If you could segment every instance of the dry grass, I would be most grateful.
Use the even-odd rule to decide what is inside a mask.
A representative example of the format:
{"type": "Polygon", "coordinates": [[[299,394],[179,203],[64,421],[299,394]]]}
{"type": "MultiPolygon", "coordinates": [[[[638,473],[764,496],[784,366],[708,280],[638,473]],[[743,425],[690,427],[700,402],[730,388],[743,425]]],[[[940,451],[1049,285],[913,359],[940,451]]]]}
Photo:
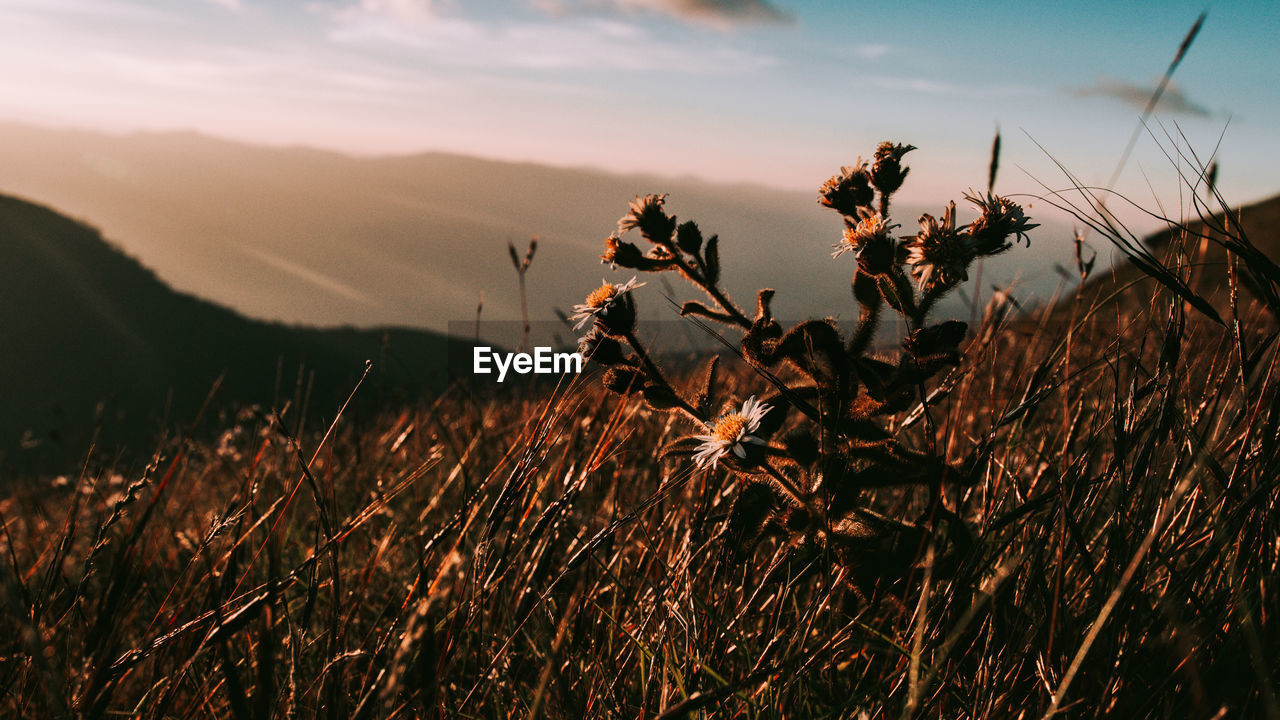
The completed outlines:
{"type": "MultiPolygon", "coordinates": [[[[700,470],[684,457],[656,458],[659,450],[699,429],[677,411],[653,410],[639,394],[616,396],[585,376],[556,389],[484,401],[457,388],[429,405],[390,413],[366,428],[346,420],[294,440],[289,421],[249,413],[221,445],[173,442],[145,472],[91,469],[61,486],[24,484],[1,503],[0,582],[6,609],[0,629],[0,709],[13,717],[551,717],[1269,717],[1280,717],[1274,669],[1280,641],[1275,622],[1280,526],[1280,383],[1273,308],[1234,306],[1221,325],[1151,280],[1126,290],[1132,302],[1074,306],[1014,320],[997,304],[969,337],[961,362],[930,384],[926,401],[883,415],[885,427],[903,447],[926,449],[950,469],[944,484],[869,483],[855,491],[859,507],[924,531],[913,543],[814,546],[806,555],[776,522],[751,544],[732,528],[732,505],[755,484],[740,469],[700,470]]],[[[744,364],[721,371],[717,392],[738,399],[760,391],[759,371],[744,364]]]]}

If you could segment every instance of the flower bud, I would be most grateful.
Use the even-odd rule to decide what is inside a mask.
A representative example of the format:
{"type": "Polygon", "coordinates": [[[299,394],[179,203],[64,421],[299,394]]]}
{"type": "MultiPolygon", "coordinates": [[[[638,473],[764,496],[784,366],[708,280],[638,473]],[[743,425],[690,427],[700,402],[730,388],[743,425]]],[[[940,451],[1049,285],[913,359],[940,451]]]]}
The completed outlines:
{"type": "Polygon", "coordinates": [[[701,249],[703,238],[699,228],[695,222],[690,221],[681,224],[677,227],[676,238],[677,244],[680,249],[688,253],[695,254],[701,249]]]}
{"type": "Polygon", "coordinates": [[[871,179],[876,189],[885,195],[889,195],[897,191],[902,185],[910,169],[902,167],[901,160],[906,153],[917,148],[910,145],[893,144],[888,142],[883,142],[878,146],[870,173],[871,179]]]}
{"type": "Polygon", "coordinates": [[[579,341],[579,352],[587,359],[606,366],[618,365],[627,362],[621,344],[617,341],[601,332],[598,327],[594,327],[579,341]]]}
{"type": "Polygon", "coordinates": [[[616,367],[608,370],[604,376],[603,381],[604,387],[615,394],[626,395],[641,389],[644,381],[643,373],[633,367],[616,367]]]}
{"type": "Polygon", "coordinates": [[[637,246],[631,243],[622,241],[616,236],[609,236],[604,242],[604,251],[601,256],[601,262],[630,269],[638,269],[644,262],[643,254],[637,246]]]}
{"type": "Polygon", "coordinates": [[[841,173],[827,180],[819,189],[819,203],[851,218],[858,218],[858,207],[869,207],[874,199],[874,191],[870,184],[870,177],[866,169],[866,164],[860,160],[855,166],[841,167],[841,173]]]}

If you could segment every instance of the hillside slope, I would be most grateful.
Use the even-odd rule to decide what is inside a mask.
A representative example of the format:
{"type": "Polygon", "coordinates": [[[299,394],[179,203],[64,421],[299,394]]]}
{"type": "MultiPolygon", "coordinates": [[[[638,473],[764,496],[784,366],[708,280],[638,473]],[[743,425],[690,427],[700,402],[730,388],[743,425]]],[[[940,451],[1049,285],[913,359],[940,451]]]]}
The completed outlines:
{"type": "MultiPolygon", "coordinates": [[[[1217,242],[1223,238],[1220,230],[1230,225],[1232,234],[1242,231],[1252,245],[1273,262],[1280,260],[1280,194],[1262,201],[1231,209],[1232,221],[1224,223],[1221,212],[1210,216],[1207,221],[1192,218],[1183,222],[1183,228],[1171,228],[1148,236],[1141,241],[1153,254],[1168,266],[1175,266],[1177,253],[1184,253],[1188,262],[1181,265],[1184,279],[1191,290],[1208,301],[1224,319],[1230,316],[1230,287],[1227,264],[1228,252],[1217,242]]],[[[1091,309],[1119,307],[1122,313],[1149,302],[1158,283],[1130,261],[1122,261],[1097,272],[1082,286],[1054,307],[1046,308],[1054,317],[1064,320],[1071,316],[1080,317],[1091,309]]],[[[1251,304],[1254,299],[1247,273],[1241,272],[1240,313],[1262,312],[1260,308],[1251,304]]],[[[1093,236],[1094,245],[1106,245],[1106,241],[1093,236]]]]}
{"type": "MultiPolygon", "coordinates": [[[[96,225],[171,285],[256,318],[311,324],[398,325],[445,330],[449,321],[471,321],[482,292],[486,321],[521,318],[515,276],[507,256],[507,241],[522,247],[533,234],[541,239],[528,279],[529,307],[534,319],[553,320],[552,308],[568,309],[606,277],[628,279],[599,264],[601,244],[637,194],[667,192],[669,210],[719,236],[727,289],[748,305],[759,287],[776,288],[775,310],[782,317],[804,318],[816,307],[857,317],[849,292],[850,258],[832,262],[829,251],[843,229],[838,215],[816,204],[816,190],[825,177],[814,177],[811,191],[797,192],[490,160],[440,153],[362,159],[313,149],[256,147],[187,133],[112,135],[0,124],[0,192],[31,198],[96,225]]],[[[984,283],[1004,284],[1018,275],[1024,296],[1036,288],[1049,295],[1058,282],[1052,264],[1069,260],[1069,229],[1038,216],[1033,252],[995,258],[984,267],[984,283]]],[[[913,233],[920,212],[938,214],[948,198],[960,201],[962,223],[973,217],[958,188],[934,207],[898,206],[894,220],[913,233]]],[[[653,318],[672,317],[655,284],[642,292],[641,313],[653,318]]],[[[832,154],[832,174],[882,138],[868,138],[852,151],[832,154]]],[[[676,300],[699,297],[678,283],[676,300]]],[[[987,170],[974,167],[975,180],[987,170]]]]}
{"type": "Polygon", "coordinates": [[[101,426],[100,442],[110,447],[123,442],[143,451],[160,429],[189,424],[219,377],[218,408],[228,401],[268,404],[292,397],[302,369],[303,386],[310,384],[312,408],[330,415],[364,372],[365,360],[374,360],[377,368],[363,394],[371,397],[380,393],[417,394],[443,375],[444,337],[416,330],[317,330],[249,320],[231,310],[172,290],[150,271],[106,242],[97,231],[43,207],[0,195],[0,326],[5,352],[0,353],[0,453],[11,463],[84,452],[96,427],[101,426]]]}

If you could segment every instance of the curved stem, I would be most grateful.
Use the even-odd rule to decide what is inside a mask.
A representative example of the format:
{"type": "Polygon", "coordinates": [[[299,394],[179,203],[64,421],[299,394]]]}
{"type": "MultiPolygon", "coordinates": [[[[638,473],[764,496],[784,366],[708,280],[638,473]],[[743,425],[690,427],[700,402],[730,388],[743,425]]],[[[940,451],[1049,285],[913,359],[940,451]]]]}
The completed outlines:
{"type": "Polygon", "coordinates": [[[704,275],[693,268],[680,256],[676,255],[674,259],[676,265],[688,278],[702,289],[727,313],[731,316],[732,323],[747,329],[751,327],[751,320],[714,284],[707,281],[704,275]]]}
{"type": "Polygon", "coordinates": [[[682,397],[664,376],[656,364],[652,361],[633,331],[628,331],[624,336],[635,352],[646,372],[651,379],[665,386],[672,394],[676,400],[678,408],[687,414],[696,421],[704,425],[706,424],[706,420],[700,416],[697,410],[682,397]]]}

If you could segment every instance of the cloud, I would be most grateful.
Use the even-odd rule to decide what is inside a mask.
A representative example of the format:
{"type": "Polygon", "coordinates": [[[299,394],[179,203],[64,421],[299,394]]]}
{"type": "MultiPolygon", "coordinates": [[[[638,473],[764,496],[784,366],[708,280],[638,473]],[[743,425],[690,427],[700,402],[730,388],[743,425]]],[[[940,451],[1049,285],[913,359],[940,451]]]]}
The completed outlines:
{"type": "Polygon", "coordinates": [[[774,58],[721,41],[691,45],[667,38],[640,23],[620,18],[573,14],[557,20],[484,20],[462,17],[455,5],[439,8],[440,0],[432,3],[416,0],[363,0],[337,8],[313,5],[313,10],[331,17],[330,40],[352,47],[396,47],[414,53],[424,66],[466,68],[479,71],[526,70],[542,71],[575,70],[671,71],[686,74],[744,74],[776,65],[774,58]],[[412,13],[397,20],[393,13],[406,11],[412,13]]]}
{"type": "MultiPolygon", "coordinates": [[[[1090,86],[1069,89],[1071,94],[1081,97],[1103,97],[1118,100],[1138,109],[1145,109],[1157,86],[1142,86],[1107,77],[1100,77],[1090,86]]],[[[1202,117],[1208,117],[1212,114],[1206,107],[1189,99],[1177,85],[1170,82],[1163,93],[1157,107],[1167,112],[1202,117]]]]}
{"type": "Polygon", "coordinates": [[[865,44],[854,47],[854,52],[857,56],[865,60],[876,60],[890,53],[892,49],[891,45],[884,44],[865,44]]]}
{"type": "Polygon", "coordinates": [[[793,16],[765,0],[620,0],[626,5],[634,6],[700,22],[723,23],[788,23],[793,21],[793,16]]]}
{"type": "Polygon", "coordinates": [[[241,0],[206,0],[207,2],[224,8],[231,11],[239,11],[243,9],[243,6],[241,0]]]}
{"type": "Polygon", "coordinates": [[[595,11],[652,12],[691,23],[721,27],[728,27],[751,24],[785,24],[794,22],[794,16],[769,0],[532,0],[535,7],[554,15],[567,15],[595,11]]]}
{"type": "Polygon", "coordinates": [[[351,20],[362,18],[378,18],[409,25],[420,25],[430,23],[439,17],[439,3],[434,0],[360,0],[339,11],[339,15],[351,20]]]}

